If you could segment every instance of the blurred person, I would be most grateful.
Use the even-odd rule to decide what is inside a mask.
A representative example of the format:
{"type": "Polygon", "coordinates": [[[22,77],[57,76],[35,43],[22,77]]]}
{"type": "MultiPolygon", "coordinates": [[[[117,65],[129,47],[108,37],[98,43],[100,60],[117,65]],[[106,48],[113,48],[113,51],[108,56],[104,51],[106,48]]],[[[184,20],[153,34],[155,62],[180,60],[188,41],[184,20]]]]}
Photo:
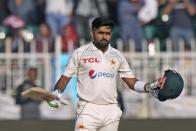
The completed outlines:
{"type": "Polygon", "coordinates": [[[157,0],[145,0],[144,5],[139,11],[138,14],[138,18],[140,22],[142,25],[147,24],[151,21],[157,17],[158,9],[158,4],[157,0]]]}
{"type": "Polygon", "coordinates": [[[25,34],[29,34],[33,35],[33,32],[27,29],[32,29],[38,24],[36,3],[34,0],[9,0],[7,1],[8,7],[8,11],[9,9],[10,15],[4,20],[4,24],[12,28],[12,29],[14,33],[13,45],[15,49],[13,49],[15,53],[16,52],[18,51],[17,47],[21,40],[24,44],[24,50],[25,52],[29,52],[30,50],[29,40],[26,39],[29,39],[27,35],[25,34]]]}
{"type": "MultiPolygon", "coordinates": [[[[155,38],[159,40],[160,44],[160,51],[166,51],[166,41],[168,37],[169,31],[169,29],[170,21],[165,21],[165,17],[163,11],[167,3],[167,0],[159,0],[158,2],[158,6],[157,17],[154,19],[148,24],[147,23],[147,28],[145,28],[146,33],[145,34],[146,38],[150,43],[152,39],[152,38],[154,39],[155,38]]],[[[152,41],[153,43],[154,41],[154,40],[152,41]]]]}
{"type": "Polygon", "coordinates": [[[60,34],[62,28],[70,23],[72,19],[71,14],[72,14],[73,4],[73,0],[57,0],[59,1],[51,0],[46,0],[46,10],[45,8],[46,22],[50,26],[52,33],[53,37],[55,37],[60,34]]]}
{"type": "Polygon", "coordinates": [[[78,36],[78,40],[80,40],[82,39],[86,41],[90,41],[91,40],[91,36],[89,32],[90,32],[91,28],[90,27],[90,22],[91,22],[93,18],[98,17],[96,16],[108,17],[108,10],[107,5],[105,0],[75,0],[75,1],[72,13],[74,18],[74,24],[76,28],[76,31],[78,36]]]}
{"type": "Polygon", "coordinates": [[[21,18],[25,23],[27,25],[33,25],[37,24],[37,18],[36,5],[34,0],[8,0],[8,8],[12,16],[13,15],[14,15],[21,18]]]}
{"type": "Polygon", "coordinates": [[[112,40],[111,41],[112,45],[111,46],[115,48],[117,48],[117,40],[119,37],[120,32],[119,29],[118,17],[117,12],[118,0],[106,0],[106,2],[108,10],[108,18],[112,19],[116,25],[113,30],[112,40]]]}
{"type": "Polygon", "coordinates": [[[1,33],[0,40],[0,52],[5,52],[5,50],[6,44],[5,44],[7,36],[8,36],[10,32],[9,28],[6,27],[2,25],[0,25],[0,35],[1,33]]]}
{"type": "Polygon", "coordinates": [[[191,40],[195,39],[194,38],[194,32],[192,24],[191,16],[194,16],[196,13],[196,1],[192,0],[168,0],[167,4],[164,9],[164,14],[168,16],[168,17],[171,22],[171,24],[169,36],[171,38],[172,44],[172,50],[175,51],[179,51],[179,42],[180,40],[184,40],[185,44],[185,49],[188,49],[189,51],[191,44],[191,40]]]}
{"type": "Polygon", "coordinates": [[[33,87],[37,87],[36,80],[37,80],[37,76],[38,72],[36,67],[30,67],[27,72],[27,77],[22,84],[17,87],[16,92],[16,104],[20,105],[21,107],[21,119],[24,120],[39,120],[40,118],[40,111],[39,107],[40,105],[40,101],[32,100],[34,99],[29,98],[25,97],[27,98],[21,96],[21,92],[25,90],[33,87]]]}
{"type": "Polygon", "coordinates": [[[36,42],[36,51],[39,52],[45,52],[43,51],[50,52],[54,52],[55,48],[54,45],[54,41],[50,27],[47,23],[43,23],[41,24],[40,24],[38,33],[37,33],[35,38],[36,42]],[[47,47],[47,49],[43,49],[45,48],[43,47],[47,47]],[[44,45],[44,44],[48,44],[45,46],[44,45]]]}
{"type": "Polygon", "coordinates": [[[0,0],[0,23],[2,23],[2,22],[9,14],[9,12],[7,4],[7,0],[0,0]]]}
{"type": "Polygon", "coordinates": [[[143,30],[143,26],[149,23],[152,19],[156,18],[157,14],[158,5],[156,0],[120,0],[118,6],[118,18],[120,29],[120,39],[121,37],[126,48],[131,39],[135,44],[135,50],[138,51],[142,51],[142,40],[144,39],[143,30]]]}
{"type": "Polygon", "coordinates": [[[145,3],[143,7],[139,10],[138,15],[138,19],[140,23],[141,27],[142,26],[144,34],[144,38],[145,38],[148,44],[153,43],[154,45],[154,38],[153,38],[155,33],[154,26],[152,22],[156,19],[154,18],[157,18],[158,12],[158,1],[156,0],[145,0],[145,3]]]}
{"type": "Polygon", "coordinates": [[[135,50],[137,51],[141,51],[142,49],[142,42],[143,36],[142,27],[138,19],[138,13],[140,9],[144,6],[144,0],[119,0],[118,7],[118,17],[120,32],[120,38],[122,39],[124,46],[125,50],[127,48],[128,44],[132,39],[135,44],[135,50]]]}
{"type": "Polygon", "coordinates": [[[68,25],[64,26],[64,29],[63,27],[61,35],[62,41],[62,51],[66,53],[68,52],[68,49],[69,45],[67,44],[73,44],[71,45],[73,48],[74,50],[77,46],[77,40],[78,42],[77,34],[73,25],[71,24],[68,25]]]}
{"type": "Polygon", "coordinates": [[[24,20],[21,18],[15,15],[10,15],[3,20],[3,25],[9,28],[10,30],[10,35],[12,36],[11,39],[11,51],[14,52],[19,52],[17,51],[25,52],[29,52],[30,50],[30,41],[28,40],[31,40],[26,37],[28,37],[27,34],[28,31],[25,28],[26,25],[24,20]]]}
{"type": "Polygon", "coordinates": [[[47,0],[36,0],[36,7],[37,11],[36,9],[37,15],[38,25],[43,24],[41,23],[45,23],[46,19],[45,21],[46,18],[45,17],[46,1],[47,0]]]}
{"type": "Polygon", "coordinates": [[[118,23],[117,16],[117,7],[118,1],[116,0],[106,0],[107,5],[109,14],[108,15],[110,19],[114,19],[113,20],[116,25],[118,23]]]}
{"type": "Polygon", "coordinates": [[[9,14],[8,6],[7,5],[7,1],[5,0],[0,0],[0,35],[1,33],[0,42],[0,52],[4,52],[5,50],[5,39],[9,33],[8,29],[9,30],[7,27],[3,26],[3,24],[2,24],[4,20],[9,14]]]}
{"type": "MultiPolygon", "coordinates": [[[[75,76],[77,77],[78,87],[78,92],[79,100],[77,110],[77,118],[75,126],[75,131],[117,131],[119,123],[122,113],[118,104],[116,81],[117,75],[121,77],[130,88],[140,93],[150,92],[152,95],[156,96],[157,91],[161,88],[164,83],[164,79],[160,78],[156,80],[151,83],[146,83],[142,81],[137,79],[128,64],[124,56],[117,50],[110,46],[112,31],[114,24],[110,19],[106,19],[101,17],[96,17],[92,22],[92,33],[93,40],[85,45],[75,50],[71,56],[63,74],[57,82],[55,86],[55,90],[53,93],[60,97],[70,79],[75,76]]],[[[48,101],[50,106],[55,107],[60,107],[59,103],[55,100],[49,95],[43,98],[48,101]]]]}
{"type": "Polygon", "coordinates": [[[26,41],[24,38],[24,33],[23,35],[24,28],[17,28],[13,30],[14,34],[11,41],[11,48],[12,52],[30,52],[30,41],[26,41]]]}

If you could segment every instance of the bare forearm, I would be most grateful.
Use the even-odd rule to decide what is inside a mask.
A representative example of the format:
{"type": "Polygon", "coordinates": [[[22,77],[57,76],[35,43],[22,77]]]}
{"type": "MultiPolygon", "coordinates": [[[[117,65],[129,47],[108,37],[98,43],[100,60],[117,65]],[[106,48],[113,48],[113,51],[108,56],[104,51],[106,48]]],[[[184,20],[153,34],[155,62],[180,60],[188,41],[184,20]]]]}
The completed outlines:
{"type": "Polygon", "coordinates": [[[67,83],[69,82],[71,78],[69,77],[67,77],[65,76],[63,74],[57,82],[55,86],[55,91],[57,89],[61,91],[62,93],[66,87],[67,83]]]}
{"type": "Polygon", "coordinates": [[[188,0],[184,0],[184,3],[185,7],[187,10],[190,16],[191,15],[192,16],[196,14],[194,13],[196,13],[194,4],[193,4],[188,0]]]}
{"type": "Polygon", "coordinates": [[[164,8],[163,13],[164,14],[170,14],[171,13],[173,9],[173,5],[171,4],[169,4],[164,8]]]}
{"type": "Polygon", "coordinates": [[[134,86],[135,84],[138,80],[135,78],[123,78],[122,78],[124,82],[125,80],[125,82],[128,86],[130,89],[134,90],[134,86]]]}
{"type": "Polygon", "coordinates": [[[179,0],[168,0],[168,3],[163,10],[163,14],[170,14],[173,10],[174,6],[178,1],[179,0]]]}
{"type": "Polygon", "coordinates": [[[161,89],[163,86],[165,82],[166,78],[165,77],[161,77],[151,82],[146,83],[146,82],[139,80],[135,78],[122,78],[128,86],[129,88],[136,91],[141,93],[152,92],[157,89],[161,89]]]}

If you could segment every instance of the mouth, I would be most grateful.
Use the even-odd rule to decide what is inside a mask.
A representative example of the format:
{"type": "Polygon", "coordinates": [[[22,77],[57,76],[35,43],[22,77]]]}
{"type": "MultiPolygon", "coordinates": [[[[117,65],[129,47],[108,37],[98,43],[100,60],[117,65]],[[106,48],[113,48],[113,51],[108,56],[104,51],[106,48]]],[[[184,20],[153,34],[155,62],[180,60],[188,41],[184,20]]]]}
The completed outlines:
{"type": "Polygon", "coordinates": [[[100,43],[107,44],[110,42],[106,40],[101,40],[100,43]]]}

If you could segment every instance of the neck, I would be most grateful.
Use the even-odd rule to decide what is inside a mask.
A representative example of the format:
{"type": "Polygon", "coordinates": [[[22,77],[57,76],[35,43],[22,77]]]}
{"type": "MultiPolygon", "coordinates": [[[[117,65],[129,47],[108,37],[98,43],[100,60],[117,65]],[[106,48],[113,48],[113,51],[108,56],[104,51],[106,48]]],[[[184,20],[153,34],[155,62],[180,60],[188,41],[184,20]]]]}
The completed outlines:
{"type": "Polygon", "coordinates": [[[108,49],[108,47],[103,47],[105,48],[100,48],[100,49],[104,54],[108,49]]]}

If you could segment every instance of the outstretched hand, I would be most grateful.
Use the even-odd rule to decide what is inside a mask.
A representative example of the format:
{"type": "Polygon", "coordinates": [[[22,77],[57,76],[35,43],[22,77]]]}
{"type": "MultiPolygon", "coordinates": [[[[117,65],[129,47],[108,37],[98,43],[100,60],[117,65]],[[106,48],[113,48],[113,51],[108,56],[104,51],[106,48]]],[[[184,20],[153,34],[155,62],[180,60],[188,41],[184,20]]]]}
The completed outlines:
{"type": "Polygon", "coordinates": [[[166,77],[161,77],[157,80],[158,84],[157,82],[157,88],[159,89],[163,89],[164,88],[165,80],[166,82],[166,77]]]}
{"type": "Polygon", "coordinates": [[[146,84],[145,87],[145,91],[150,93],[151,94],[155,97],[157,97],[158,93],[158,91],[164,88],[165,80],[166,82],[166,77],[162,77],[158,78],[158,79],[146,84]]]}

